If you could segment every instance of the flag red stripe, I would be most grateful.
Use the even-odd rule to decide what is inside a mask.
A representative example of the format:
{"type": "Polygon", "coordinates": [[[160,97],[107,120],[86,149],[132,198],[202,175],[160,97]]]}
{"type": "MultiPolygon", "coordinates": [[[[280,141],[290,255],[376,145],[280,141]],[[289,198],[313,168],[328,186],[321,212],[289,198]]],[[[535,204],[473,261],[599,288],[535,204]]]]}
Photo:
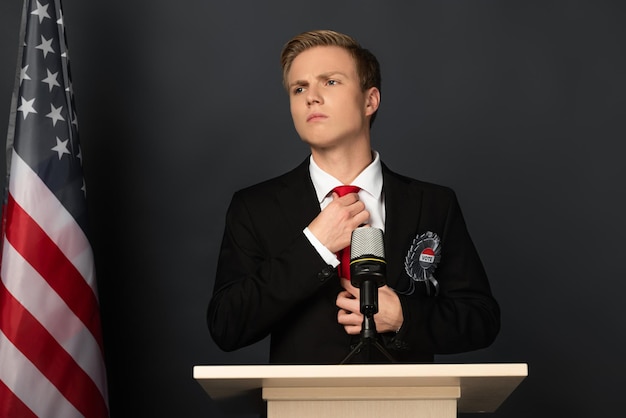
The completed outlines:
{"type": "Polygon", "coordinates": [[[0,379],[0,417],[10,417],[31,418],[29,417],[37,418],[36,416],[4,383],[0,379]]]}
{"type": "Polygon", "coordinates": [[[10,294],[0,279],[0,328],[6,336],[59,390],[81,413],[88,417],[105,417],[107,409],[103,396],[96,385],[86,373],[43,326],[10,294]]]}
{"type": "Polygon", "coordinates": [[[7,218],[6,229],[6,238],[11,244],[33,267],[49,284],[59,295],[78,318],[82,321],[92,334],[103,352],[103,347],[98,306],[98,302],[94,292],[77,269],[64,255],[58,247],[32,218],[9,194],[6,209],[7,218]]]}

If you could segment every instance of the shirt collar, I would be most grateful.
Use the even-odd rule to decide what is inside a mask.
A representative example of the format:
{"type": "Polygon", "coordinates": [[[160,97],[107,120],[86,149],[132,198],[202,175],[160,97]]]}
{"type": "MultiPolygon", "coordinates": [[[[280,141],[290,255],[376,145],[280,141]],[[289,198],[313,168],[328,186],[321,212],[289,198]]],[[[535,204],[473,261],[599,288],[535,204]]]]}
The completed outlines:
{"type": "MultiPolygon", "coordinates": [[[[356,178],[351,184],[360,188],[377,199],[379,198],[382,192],[383,181],[382,176],[382,171],[379,153],[373,150],[374,159],[356,178]]],[[[329,195],[333,188],[342,185],[340,181],[331,175],[322,170],[315,162],[311,155],[309,167],[310,174],[318,199],[320,203],[329,195]]]]}

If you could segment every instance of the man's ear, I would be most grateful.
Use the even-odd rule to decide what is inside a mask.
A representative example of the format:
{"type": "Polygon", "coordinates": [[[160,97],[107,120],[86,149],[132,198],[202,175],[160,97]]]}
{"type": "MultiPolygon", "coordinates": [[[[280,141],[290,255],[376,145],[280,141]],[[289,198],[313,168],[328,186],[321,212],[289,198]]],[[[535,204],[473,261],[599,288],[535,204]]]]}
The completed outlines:
{"type": "Polygon", "coordinates": [[[370,87],[372,88],[367,89],[365,93],[365,112],[366,116],[370,116],[374,114],[378,109],[380,104],[381,96],[379,89],[375,87],[370,87]]]}

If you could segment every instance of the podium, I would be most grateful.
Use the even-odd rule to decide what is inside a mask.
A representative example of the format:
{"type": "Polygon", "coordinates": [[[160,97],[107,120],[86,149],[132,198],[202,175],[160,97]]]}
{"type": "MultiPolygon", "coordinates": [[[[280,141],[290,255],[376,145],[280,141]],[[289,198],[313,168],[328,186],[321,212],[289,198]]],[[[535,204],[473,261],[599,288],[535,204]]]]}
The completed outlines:
{"type": "Polygon", "coordinates": [[[447,418],[456,417],[458,412],[494,412],[528,374],[527,364],[521,363],[506,364],[420,364],[350,365],[246,365],[220,366],[194,366],[193,376],[213,400],[223,407],[226,412],[237,413],[263,413],[266,408],[268,418],[324,418],[435,417],[447,418]]]}

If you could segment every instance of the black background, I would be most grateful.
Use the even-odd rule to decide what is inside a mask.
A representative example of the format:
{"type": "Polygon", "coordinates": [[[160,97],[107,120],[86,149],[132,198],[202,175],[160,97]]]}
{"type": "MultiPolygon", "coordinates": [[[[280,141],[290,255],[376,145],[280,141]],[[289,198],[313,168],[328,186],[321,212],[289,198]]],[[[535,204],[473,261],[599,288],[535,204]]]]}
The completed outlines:
{"type": "MultiPolygon", "coordinates": [[[[291,169],[309,153],[292,128],[287,97],[281,86],[280,49],[291,36],[306,30],[328,28],[350,33],[379,57],[383,73],[382,106],[373,130],[373,143],[392,170],[455,188],[467,221],[503,310],[501,334],[490,348],[467,354],[438,357],[437,362],[528,362],[530,374],[492,417],[618,417],[623,406],[626,305],[624,154],[626,103],[625,7],[619,1],[372,1],[233,1],[167,0],[94,2],[63,0],[88,190],[91,231],[99,283],[112,416],[189,417],[222,416],[192,376],[193,365],[267,362],[267,341],[234,353],[222,353],[211,341],[204,320],[212,285],[226,207],[234,190],[291,169]]],[[[6,133],[17,55],[21,0],[1,0],[0,9],[0,132],[6,133]]]]}

